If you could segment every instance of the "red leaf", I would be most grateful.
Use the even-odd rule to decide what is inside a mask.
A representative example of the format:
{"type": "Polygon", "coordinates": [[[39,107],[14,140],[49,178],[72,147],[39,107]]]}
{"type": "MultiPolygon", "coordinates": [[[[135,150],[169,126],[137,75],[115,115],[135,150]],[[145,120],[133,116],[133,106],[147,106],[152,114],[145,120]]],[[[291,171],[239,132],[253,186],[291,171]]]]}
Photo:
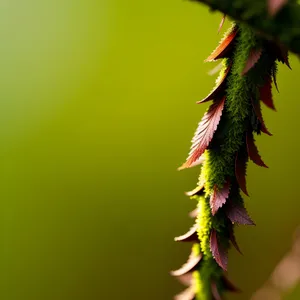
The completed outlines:
{"type": "Polygon", "coordinates": [[[174,297],[174,300],[192,300],[196,299],[195,290],[196,289],[192,286],[190,287],[174,297]]]}
{"type": "Polygon", "coordinates": [[[221,190],[218,190],[217,186],[215,186],[214,190],[210,198],[210,204],[212,212],[212,215],[215,215],[218,210],[225,204],[227,199],[229,195],[230,190],[230,186],[229,182],[226,182],[221,190]]]}
{"type": "Polygon", "coordinates": [[[180,269],[171,272],[171,275],[177,277],[184,275],[196,269],[202,257],[202,254],[196,255],[192,252],[188,259],[187,263],[185,263],[180,269]]]}
{"type": "Polygon", "coordinates": [[[239,290],[225,275],[221,277],[222,281],[222,282],[226,290],[233,292],[240,292],[240,288],[239,290]]]}
{"type": "Polygon", "coordinates": [[[222,300],[222,299],[218,290],[216,283],[213,281],[211,284],[211,288],[213,299],[214,300],[222,300]]]}
{"type": "Polygon", "coordinates": [[[198,226],[199,225],[195,224],[194,225],[188,232],[181,236],[175,238],[175,241],[184,242],[199,242],[197,231],[198,226]]]}
{"type": "Polygon", "coordinates": [[[267,0],[268,2],[268,9],[269,13],[271,16],[275,16],[283,7],[283,6],[287,4],[288,0],[267,0]]]}
{"type": "Polygon", "coordinates": [[[249,54],[249,56],[247,60],[243,72],[242,70],[242,75],[245,75],[247,73],[253,68],[260,58],[262,54],[262,49],[260,48],[258,49],[252,49],[249,54]]]}
{"type": "MultiPolygon", "coordinates": [[[[191,164],[190,168],[197,166],[198,166],[204,163],[205,159],[203,155],[199,157],[199,159],[192,164],[191,164]]],[[[180,167],[179,166],[178,171],[180,171],[184,168],[180,167]]]]}
{"type": "Polygon", "coordinates": [[[260,96],[260,100],[268,107],[276,111],[273,101],[272,92],[272,81],[271,77],[268,77],[266,80],[265,85],[259,88],[260,96]]]}
{"type": "Polygon", "coordinates": [[[289,62],[288,53],[288,49],[283,45],[279,43],[272,43],[272,49],[277,58],[279,62],[283,62],[282,63],[287,65],[290,69],[292,69],[289,62]]]}
{"type": "Polygon", "coordinates": [[[252,220],[248,214],[246,209],[245,208],[242,204],[235,204],[231,201],[228,201],[226,205],[226,207],[225,211],[227,216],[233,224],[234,223],[242,225],[255,225],[255,224],[252,220]]]}
{"type": "Polygon", "coordinates": [[[235,173],[237,181],[242,191],[248,196],[249,196],[246,185],[246,170],[248,158],[248,155],[244,155],[244,153],[238,152],[236,156],[235,167],[235,173]]]}
{"type": "Polygon", "coordinates": [[[227,56],[231,49],[239,28],[235,27],[229,33],[225,35],[223,39],[221,40],[219,45],[217,47],[210,55],[205,61],[206,62],[210,62],[214,61],[218,59],[224,58],[227,56]]]}
{"type": "Polygon", "coordinates": [[[187,168],[191,166],[195,161],[197,161],[207,148],[211,141],[219,123],[221,118],[224,106],[225,100],[225,96],[223,99],[212,104],[209,109],[204,116],[199,124],[196,132],[192,141],[192,146],[187,160],[181,168],[187,168]]]}
{"type": "Polygon", "coordinates": [[[231,68],[231,66],[229,66],[224,73],[223,76],[219,79],[217,84],[214,88],[209,95],[200,101],[197,102],[197,104],[199,104],[207,102],[211,100],[216,100],[221,98],[225,90],[226,86],[226,81],[227,75],[228,75],[231,68]]]}
{"type": "Polygon", "coordinates": [[[268,168],[268,167],[263,161],[260,156],[257,148],[255,144],[254,138],[252,132],[248,132],[246,137],[247,151],[250,159],[256,164],[263,167],[268,168]]]}
{"type": "Polygon", "coordinates": [[[259,102],[254,102],[253,98],[252,100],[251,98],[252,105],[255,113],[257,117],[261,124],[261,131],[266,134],[270,136],[272,136],[272,134],[267,130],[269,129],[267,129],[262,116],[260,104],[259,102]]]}
{"type": "Polygon", "coordinates": [[[211,235],[210,238],[210,246],[212,254],[215,260],[222,269],[226,271],[227,269],[228,260],[228,256],[227,251],[225,251],[220,243],[218,242],[217,233],[215,229],[212,229],[211,235]]]}
{"type": "Polygon", "coordinates": [[[221,22],[219,26],[218,32],[219,34],[225,22],[226,18],[226,14],[224,14],[222,18],[221,22]]]}
{"type": "Polygon", "coordinates": [[[233,226],[231,226],[229,234],[230,234],[229,237],[230,240],[232,244],[239,253],[242,254],[242,253],[237,243],[234,232],[233,226]]]}

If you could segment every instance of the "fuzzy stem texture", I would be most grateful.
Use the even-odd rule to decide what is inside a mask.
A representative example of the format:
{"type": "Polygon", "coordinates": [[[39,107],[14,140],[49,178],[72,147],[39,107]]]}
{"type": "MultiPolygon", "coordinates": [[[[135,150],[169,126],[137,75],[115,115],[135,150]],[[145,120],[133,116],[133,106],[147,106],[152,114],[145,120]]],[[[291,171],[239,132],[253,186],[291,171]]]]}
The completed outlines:
{"type": "Polygon", "coordinates": [[[259,154],[254,141],[254,135],[263,133],[271,135],[264,122],[261,112],[261,101],[271,108],[275,109],[272,97],[272,81],[276,84],[277,65],[275,60],[289,65],[287,51],[277,44],[258,35],[251,27],[242,23],[233,23],[232,27],[225,35],[220,44],[206,61],[212,61],[223,58],[223,69],[212,92],[199,103],[213,101],[199,125],[192,142],[191,150],[188,158],[181,168],[187,168],[201,164],[201,172],[197,188],[186,194],[197,201],[197,209],[193,214],[196,218],[195,226],[186,234],[175,239],[179,241],[192,241],[194,244],[190,258],[184,266],[172,274],[189,287],[176,298],[178,300],[221,300],[225,291],[238,291],[225,275],[227,269],[228,253],[231,244],[240,252],[234,234],[234,224],[254,225],[246,210],[241,193],[248,195],[246,183],[246,169],[249,158],[259,166],[266,167],[259,154]]]}

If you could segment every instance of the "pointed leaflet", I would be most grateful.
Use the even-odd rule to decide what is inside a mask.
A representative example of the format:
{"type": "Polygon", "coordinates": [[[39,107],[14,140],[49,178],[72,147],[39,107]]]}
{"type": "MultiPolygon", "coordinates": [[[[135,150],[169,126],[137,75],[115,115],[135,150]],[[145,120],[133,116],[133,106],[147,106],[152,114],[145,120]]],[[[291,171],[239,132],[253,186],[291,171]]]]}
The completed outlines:
{"type": "Polygon", "coordinates": [[[194,225],[188,232],[181,236],[175,238],[175,241],[184,242],[197,242],[199,241],[197,231],[198,226],[199,225],[195,224],[194,225]]]}
{"type": "Polygon", "coordinates": [[[218,288],[216,282],[213,281],[211,284],[211,290],[213,298],[213,300],[222,300],[222,299],[218,290],[218,288]]]}
{"type": "Polygon", "coordinates": [[[272,70],[273,83],[274,82],[277,92],[279,93],[279,90],[277,82],[277,74],[276,73],[277,71],[274,67],[272,70]]]}
{"type": "Polygon", "coordinates": [[[276,111],[273,101],[272,92],[272,80],[270,75],[265,81],[265,84],[261,87],[259,88],[260,96],[260,100],[268,107],[276,111]]]}
{"type": "MultiPolygon", "coordinates": [[[[200,157],[200,158],[192,164],[191,164],[190,168],[201,165],[204,163],[205,159],[203,155],[201,156],[200,157]]],[[[178,171],[180,171],[184,168],[180,167],[179,166],[178,171]]]]}
{"type": "Polygon", "coordinates": [[[192,286],[188,288],[181,293],[175,296],[174,299],[175,300],[192,300],[196,299],[195,290],[196,289],[192,286]]]}
{"type": "Polygon", "coordinates": [[[260,102],[256,101],[255,102],[252,98],[251,100],[251,104],[252,102],[253,109],[257,117],[260,122],[261,126],[261,131],[266,134],[270,136],[272,136],[272,135],[268,130],[264,122],[261,111],[260,102]]]}
{"type": "Polygon", "coordinates": [[[273,52],[277,58],[278,61],[282,63],[287,65],[290,69],[292,69],[289,62],[288,54],[288,50],[285,46],[280,43],[275,43],[275,42],[271,44],[273,52]]]}
{"type": "Polygon", "coordinates": [[[254,140],[253,134],[252,132],[248,132],[246,138],[247,150],[249,158],[256,164],[263,167],[268,168],[268,167],[263,161],[260,156],[254,140]]]}
{"type": "Polygon", "coordinates": [[[217,78],[217,83],[216,85],[209,95],[200,101],[197,102],[197,104],[199,104],[207,102],[211,100],[217,100],[221,98],[222,98],[223,95],[226,87],[226,81],[227,75],[228,75],[231,68],[231,66],[228,66],[224,73],[220,73],[220,75],[218,79],[217,78]]]}
{"type": "Polygon", "coordinates": [[[234,223],[242,225],[255,225],[255,224],[250,217],[247,212],[247,211],[242,203],[237,204],[232,201],[227,201],[225,212],[227,216],[233,224],[234,223]]]}
{"type": "Polygon", "coordinates": [[[212,254],[215,260],[222,269],[226,271],[227,270],[228,256],[227,251],[223,249],[222,245],[219,242],[217,237],[217,233],[215,229],[212,229],[211,235],[210,238],[210,246],[212,254]]]}
{"type": "Polygon", "coordinates": [[[192,145],[190,153],[188,158],[181,168],[186,168],[190,167],[193,163],[199,159],[199,158],[204,152],[208,146],[212,139],[215,132],[220,121],[225,101],[225,96],[223,99],[212,104],[209,109],[205,114],[200,123],[193,139],[192,140],[192,145]]]}
{"type": "Polygon", "coordinates": [[[204,188],[204,184],[202,185],[200,185],[196,187],[196,188],[191,191],[184,193],[188,196],[191,197],[195,195],[200,193],[204,188]]]}
{"type": "Polygon", "coordinates": [[[192,252],[189,257],[188,261],[179,269],[171,272],[171,275],[177,277],[184,275],[196,269],[202,257],[202,254],[196,255],[192,252]]]}
{"type": "Polygon", "coordinates": [[[212,216],[213,214],[214,216],[219,209],[221,207],[225,204],[227,199],[229,195],[230,190],[230,186],[229,182],[226,182],[223,187],[219,190],[215,185],[214,190],[210,198],[210,204],[212,212],[212,216]]]}
{"type": "Polygon", "coordinates": [[[232,244],[239,253],[242,254],[242,253],[238,245],[235,237],[233,225],[231,224],[230,228],[229,229],[229,238],[232,244]]]}
{"type": "Polygon", "coordinates": [[[221,40],[219,45],[218,46],[210,55],[205,61],[206,62],[210,62],[214,61],[218,59],[224,58],[227,56],[231,49],[239,28],[235,27],[230,32],[225,34],[224,38],[221,40]]]}
{"type": "Polygon", "coordinates": [[[289,0],[267,0],[268,5],[268,9],[269,13],[271,16],[275,16],[283,7],[288,1],[289,0]]]}
{"type": "Polygon", "coordinates": [[[258,61],[260,58],[262,53],[262,49],[260,48],[258,49],[252,49],[250,52],[247,60],[243,72],[242,70],[242,75],[244,75],[250,71],[258,61]]]}
{"type": "Polygon", "coordinates": [[[235,167],[235,173],[237,181],[242,191],[248,196],[249,196],[246,185],[246,170],[248,158],[248,154],[247,156],[246,154],[241,152],[238,152],[236,156],[235,167]]]}
{"type": "Polygon", "coordinates": [[[224,14],[221,21],[219,27],[218,32],[219,34],[225,22],[226,18],[226,14],[224,14]]]}

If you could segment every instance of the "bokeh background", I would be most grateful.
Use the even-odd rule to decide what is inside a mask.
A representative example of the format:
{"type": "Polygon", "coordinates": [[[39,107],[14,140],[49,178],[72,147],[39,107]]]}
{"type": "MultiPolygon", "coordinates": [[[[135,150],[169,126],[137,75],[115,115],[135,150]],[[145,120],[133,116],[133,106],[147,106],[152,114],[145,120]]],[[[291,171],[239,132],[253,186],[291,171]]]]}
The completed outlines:
{"type": "MultiPolygon", "coordinates": [[[[124,1],[118,0],[2,0],[0,4],[0,197],[0,298],[6,300],[101,300],[105,299],[144,300],[168,300],[183,287],[169,276],[169,271],[180,266],[189,254],[189,245],[175,244],[172,238],[185,232],[192,223],[187,214],[195,205],[183,193],[195,187],[199,170],[195,169],[180,172],[176,170],[186,157],[194,130],[208,105],[198,106],[194,103],[203,97],[212,89],[216,77],[206,74],[216,64],[204,64],[203,60],[215,47],[220,37],[217,32],[221,14],[212,14],[206,7],[183,0],[124,1]]],[[[244,291],[239,295],[230,295],[228,299],[249,299],[271,274],[275,266],[290,248],[295,230],[300,223],[299,174],[300,134],[299,61],[292,56],[293,72],[280,65],[278,79],[280,94],[275,93],[277,113],[264,109],[266,122],[274,137],[258,137],[259,149],[270,169],[261,169],[250,164],[248,175],[248,184],[251,197],[245,200],[257,227],[240,227],[237,234],[244,256],[238,255],[233,249],[230,253],[229,277],[244,291]]],[[[288,292],[287,300],[300,299],[300,287],[288,292]]]]}

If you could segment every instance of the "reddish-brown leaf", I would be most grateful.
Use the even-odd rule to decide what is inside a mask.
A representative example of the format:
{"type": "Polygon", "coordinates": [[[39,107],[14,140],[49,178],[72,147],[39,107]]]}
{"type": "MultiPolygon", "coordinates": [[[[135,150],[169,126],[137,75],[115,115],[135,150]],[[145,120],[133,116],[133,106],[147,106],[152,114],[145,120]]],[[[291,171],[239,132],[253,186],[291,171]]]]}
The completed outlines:
{"type": "Polygon", "coordinates": [[[246,170],[248,158],[248,156],[241,152],[238,152],[236,156],[235,167],[235,173],[237,181],[242,191],[248,196],[249,196],[246,185],[246,170]]]}
{"type": "Polygon", "coordinates": [[[196,255],[192,252],[190,256],[189,257],[188,261],[179,269],[171,272],[171,275],[177,277],[181,276],[195,270],[197,267],[202,257],[202,254],[196,255]]]}
{"type": "MultiPolygon", "coordinates": [[[[201,165],[204,163],[205,159],[203,155],[199,158],[199,159],[192,164],[191,164],[190,168],[201,165]]],[[[180,167],[179,166],[178,171],[180,171],[184,168],[180,167]]]]}
{"type": "Polygon", "coordinates": [[[229,33],[224,36],[224,37],[220,42],[220,43],[217,47],[210,55],[205,61],[207,62],[211,62],[216,60],[218,59],[225,58],[228,54],[232,48],[233,44],[234,41],[238,31],[238,29],[239,28],[235,27],[229,33]]]}
{"type": "Polygon", "coordinates": [[[198,225],[196,224],[194,224],[194,226],[190,228],[190,230],[188,232],[181,236],[175,238],[175,241],[184,242],[199,242],[197,231],[198,225]]]}
{"type": "Polygon", "coordinates": [[[290,69],[292,69],[289,62],[288,51],[288,50],[285,46],[280,43],[271,43],[272,47],[271,48],[273,52],[276,56],[279,62],[283,62],[282,63],[287,65],[290,69]]]}
{"type": "Polygon", "coordinates": [[[222,280],[222,282],[226,290],[233,292],[240,292],[240,289],[238,289],[225,275],[223,275],[222,280]]]}
{"type": "Polygon", "coordinates": [[[251,98],[252,105],[255,113],[257,117],[261,124],[261,131],[266,134],[270,136],[272,136],[272,135],[267,128],[264,122],[261,110],[260,103],[261,102],[256,102],[252,99],[251,98]]]}
{"type": "Polygon", "coordinates": [[[268,9],[269,13],[271,16],[275,16],[283,7],[288,1],[289,0],[267,0],[268,4],[268,9]]]}
{"type": "Polygon", "coordinates": [[[192,141],[192,145],[187,161],[183,164],[181,168],[188,168],[196,161],[197,161],[207,148],[211,141],[219,123],[221,118],[224,106],[225,100],[225,96],[223,99],[216,102],[211,105],[209,109],[204,116],[199,124],[196,132],[192,141]]]}
{"type": "Polygon", "coordinates": [[[223,95],[226,87],[226,80],[227,76],[229,73],[231,66],[229,66],[226,70],[222,76],[223,77],[218,78],[216,86],[214,88],[209,95],[200,101],[197,102],[197,104],[199,104],[207,102],[211,100],[217,100],[221,98],[222,98],[223,95]]]}
{"type": "Polygon", "coordinates": [[[259,166],[263,167],[268,168],[268,167],[263,161],[261,157],[255,144],[255,141],[252,132],[248,132],[246,138],[247,150],[249,158],[256,164],[259,166]]]}
{"type": "Polygon", "coordinates": [[[260,100],[268,107],[276,111],[273,100],[272,93],[272,80],[270,75],[266,80],[264,86],[260,87],[259,91],[260,93],[260,100]]]}
{"type": "Polygon", "coordinates": [[[188,288],[181,293],[175,296],[174,299],[175,300],[192,300],[196,299],[195,290],[196,289],[192,286],[188,288]]]}
{"type": "Polygon", "coordinates": [[[221,21],[219,27],[218,32],[219,34],[225,22],[226,18],[226,14],[224,14],[221,21]]]}
{"type": "Polygon", "coordinates": [[[235,237],[233,225],[231,225],[229,233],[229,238],[232,244],[239,253],[242,254],[242,253],[238,245],[235,237]]]}
{"type": "Polygon", "coordinates": [[[227,216],[233,224],[234,223],[242,225],[255,225],[255,224],[252,220],[248,214],[246,209],[245,208],[242,204],[236,204],[231,201],[227,201],[226,207],[225,211],[227,216]]]}
{"type": "Polygon", "coordinates": [[[228,182],[226,182],[223,187],[219,190],[217,186],[214,187],[214,190],[210,198],[210,204],[212,212],[212,215],[215,215],[219,209],[220,208],[225,204],[227,199],[229,195],[230,189],[230,183],[228,182]]]}
{"type": "Polygon", "coordinates": [[[242,70],[242,75],[244,75],[248,73],[255,65],[259,60],[262,54],[262,49],[260,48],[258,49],[252,49],[250,52],[247,60],[243,72],[242,70]]]}
{"type": "Polygon", "coordinates": [[[212,254],[215,260],[222,269],[226,271],[227,270],[228,258],[228,254],[227,252],[218,241],[217,233],[215,229],[212,229],[210,239],[210,246],[212,254]]]}
{"type": "Polygon", "coordinates": [[[279,90],[277,82],[277,76],[276,71],[274,68],[272,71],[272,76],[274,84],[278,93],[279,93],[279,90]]]}
{"type": "Polygon", "coordinates": [[[213,300],[222,300],[221,296],[218,290],[216,283],[213,281],[211,284],[211,290],[213,298],[213,300]]]}

